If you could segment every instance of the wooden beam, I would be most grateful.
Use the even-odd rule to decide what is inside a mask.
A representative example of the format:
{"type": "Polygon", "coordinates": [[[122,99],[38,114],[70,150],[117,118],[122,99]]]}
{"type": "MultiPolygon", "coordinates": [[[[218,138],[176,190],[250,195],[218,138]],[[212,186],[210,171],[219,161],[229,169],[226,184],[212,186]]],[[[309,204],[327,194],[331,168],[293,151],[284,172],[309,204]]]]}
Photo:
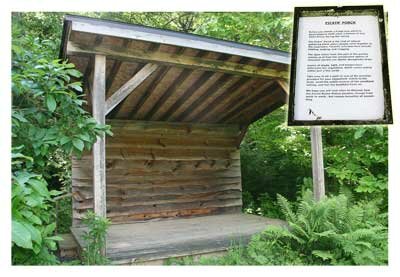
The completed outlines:
{"type": "Polygon", "coordinates": [[[136,88],[145,81],[147,77],[151,75],[157,68],[158,66],[154,64],[148,64],[145,66],[120,88],[106,100],[106,110],[105,114],[107,115],[110,111],[120,103],[136,88]]]}
{"type": "Polygon", "coordinates": [[[289,95],[289,85],[287,81],[288,80],[277,80],[278,83],[282,88],[287,95],[289,95]]]}
{"type": "Polygon", "coordinates": [[[239,150],[240,146],[240,145],[246,134],[248,130],[249,126],[250,125],[245,125],[240,128],[241,130],[239,135],[237,139],[237,147],[239,150]]]}
{"type": "Polygon", "coordinates": [[[263,78],[271,78],[288,79],[288,72],[267,68],[229,62],[219,61],[210,59],[173,54],[167,53],[146,51],[134,49],[128,49],[118,46],[88,46],[68,41],[67,51],[68,55],[93,54],[102,54],[114,59],[118,59],[128,61],[137,61],[154,63],[158,63],[181,67],[226,73],[239,75],[263,78]]]}
{"type": "Polygon", "coordinates": [[[273,62],[286,64],[290,64],[290,53],[282,51],[247,45],[200,36],[179,32],[163,30],[119,22],[102,20],[71,15],[68,15],[64,18],[72,22],[72,31],[96,34],[106,36],[119,37],[123,38],[177,46],[186,48],[187,47],[201,50],[210,51],[232,55],[236,55],[273,62]]]}
{"type": "MultiPolygon", "coordinates": [[[[94,212],[99,216],[106,217],[106,188],[105,143],[105,139],[104,135],[99,135],[93,147],[93,181],[94,203],[94,212]]],[[[96,55],[94,61],[94,71],[92,91],[92,96],[93,116],[99,124],[105,124],[105,109],[106,65],[106,57],[103,55],[96,55]]]]}
{"type": "Polygon", "coordinates": [[[324,173],[323,160],[323,152],[322,143],[321,126],[312,126],[310,130],[311,142],[312,163],[313,181],[313,193],[315,201],[320,201],[324,197],[325,193],[324,173]]]}

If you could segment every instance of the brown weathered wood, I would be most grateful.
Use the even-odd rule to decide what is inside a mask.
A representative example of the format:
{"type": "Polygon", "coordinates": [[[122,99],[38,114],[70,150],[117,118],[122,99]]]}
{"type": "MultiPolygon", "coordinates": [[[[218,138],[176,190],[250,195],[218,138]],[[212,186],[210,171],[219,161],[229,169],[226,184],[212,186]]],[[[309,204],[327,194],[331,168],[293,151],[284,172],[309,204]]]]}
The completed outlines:
{"type": "MultiPolygon", "coordinates": [[[[130,111],[126,117],[126,118],[131,119],[144,119],[145,115],[145,109],[148,104],[152,104],[150,100],[153,93],[157,94],[157,89],[164,89],[164,82],[170,81],[168,77],[170,73],[174,73],[176,69],[171,66],[160,65],[159,64],[160,69],[156,73],[156,78],[147,84],[147,87],[143,88],[142,93],[137,103],[130,108],[130,111]]],[[[182,48],[171,48],[167,47],[174,53],[179,54],[185,50],[182,48]]],[[[176,74],[172,74],[173,76],[176,74]]],[[[156,49],[159,50],[159,48],[156,49]]]]}
{"type": "MultiPolygon", "coordinates": [[[[128,95],[126,99],[119,105],[114,108],[108,117],[110,118],[114,118],[117,116],[126,115],[130,110],[133,106],[133,104],[138,97],[142,93],[142,89],[146,83],[150,83],[154,80],[153,78],[157,73],[153,73],[136,89],[134,94],[128,95]]],[[[132,74],[132,72],[137,72],[146,64],[140,63],[136,63],[128,62],[122,63],[122,61],[118,61],[122,64],[120,71],[114,78],[114,87],[110,87],[110,91],[106,91],[110,93],[112,88],[114,92],[117,88],[117,87],[128,81],[132,74]]],[[[158,44],[150,44],[136,41],[136,42],[131,41],[126,47],[132,47],[154,51],[161,46],[158,44]]]]}
{"type": "Polygon", "coordinates": [[[269,82],[264,84],[263,85],[256,88],[250,93],[240,101],[236,102],[238,103],[233,103],[232,107],[225,112],[218,120],[218,122],[223,123],[228,122],[234,118],[237,118],[241,112],[245,109],[246,109],[251,105],[256,103],[261,99],[266,96],[270,95],[274,90],[276,88],[273,82],[269,82]]]}
{"type": "MultiPolygon", "coordinates": [[[[104,135],[99,135],[93,147],[93,180],[94,202],[94,211],[99,216],[106,217],[106,190],[105,147],[105,139],[104,135]]],[[[102,55],[96,55],[94,63],[94,72],[92,97],[93,113],[93,117],[101,124],[105,124],[105,97],[106,65],[106,57],[102,55]]]]}
{"type": "MultiPolygon", "coordinates": [[[[184,186],[188,188],[195,186],[209,186],[230,185],[240,183],[241,180],[240,177],[216,178],[208,176],[196,176],[196,178],[192,178],[185,176],[185,178],[172,178],[172,177],[161,179],[163,178],[152,178],[151,180],[144,178],[135,178],[132,180],[127,180],[127,181],[111,179],[107,182],[107,188],[126,189],[145,190],[151,188],[158,190],[166,187],[169,188],[180,187],[184,186]]],[[[73,192],[82,190],[92,189],[92,183],[90,179],[85,179],[73,178],[74,185],[73,188],[73,192]]]]}
{"type": "MultiPolygon", "coordinates": [[[[170,220],[155,221],[143,223],[123,224],[117,224],[111,225],[108,231],[108,257],[112,260],[130,259],[130,261],[142,261],[170,257],[210,252],[227,249],[232,245],[232,242],[243,244],[247,243],[252,235],[263,231],[267,226],[271,225],[286,226],[284,222],[280,220],[276,220],[258,216],[235,213],[233,214],[226,214],[170,220]]],[[[177,211],[172,211],[165,217],[177,216],[202,214],[205,210],[198,211],[194,209],[192,210],[183,210],[181,214],[177,214],[177,211]]],[[[85,246],[84,241],[82,238],[86,228],[73,228],[72,232],[79,242],[81,248],[85,246]]],[[[116,220],[123,220],[123,218],[114,218],[116,220]]],[[[160,214],[155,217],[160,218],[160,214]]]]}
{"type": "MultiPolygon", "coordinates": [[[[240,130],[238,125],[212,124],[198,124],[110,120],[115,135],[107,140],[106,152],[107,210],[107,217],[122,221],[152,219],[157,215],[161,217],[187,215],[192,211],[196,214],[207,214],[214,213],[225,207],[241,207],[241,180],[239,151],[236,147],[240,130]]],[[[73,158],[72,162],[73,174],[72,180],[73,184],[72,188],[74,207],[74,219],[77,223],[85,211],[93,205],[92,180],[93,180],[92,157],[84,153],[81,159],[73,158]]]]}
{"type": "Polygon", "coordinates": [[[177,123],[172,122],[138,121],[116,120],[107,120],[107,124],[111,124],[115,134],[129,134],[133,133],[140,134],[144,136],[151,135],[172,136],[174,137],[181,136],[185,137],[190,136],[198,137],[197,136],[213,138],[218,137],[234,137],[240,134],[240,129],[238,124],[221,124],[177,123]]]}
{"type": "Polygon", "coordinates": [[[289,95],[289,85],[287,80],[277,80],[278,83],[287,95],[289,95]]]}
{"type": "Polygon", "coordinates": [[[147,64],[127,82],[119,89],[107,99],[106,104],[106,115],[115,107],[120,103],[134,90],[150,75],[156,70],[158,66],[154,64],[147,64]]]}
{"type": "MultiPolygon", "coordinates": [[[[218,170],[225,169],[240,165],[240,159],[202,160],[197,160],[181,162],[182,161],[168,161],[160,160],[162,161],[152,160],[133,160],[128,163],[122,159],[106,159],[106,170],[123,169],[129,168],[132,169],[144,170],[153,171],[151,170],[160,171],[173,171],[196,170],[218,170]]],[[[77,160],[76,159],[72,165],[72,168],[86,168],[92,165],[92,159],[88,158],[85,158],[77,160]]]]}
{"type": "Polygon", "coordinates": [[[194,121],[197,122],[201,122],[201,119],[205,117],[210,115],[210,114],[216,107],[220,105],[222,101],[228,97],[230,93],[231,94],[239,89],[242,85],[246,83],[246,81],[250,78],[246,77],[243,77],[238,79],[226,89],[219,95],[213,101],[207,105],[194,117],[194,121]]]}
{"type": "MultiPolygon", "coordinates": [[[[180,203],[193,203],[197,201],[204,205],[208,201],[214,201],[230,199],[241,199],[241,190],[235,189],[230,190],[218,191],[199,191],[196,193],[185,194],[184,198],[178,190],[175,194],[149,195],[129,195],[123,196],[116,194],[107,197],[107,207],[108,209],[128,207],[130,208],[146,206],[150,207],[152,210],[160,205],[169,204],[173,207],[180,203]]],[[[91,208],[93,199],[90,195],[86,194],[83,199],[79,201],[76,209],[79,210],[91,208]]]]}
{"type": "Polygon", "coordinates": [[[249,127],[247,124],[245,127],[244,125],[241,129],[240,135],[238,137],[236,141],[237,148],[239,148],[241,143],[245,136],[248,130],[248,126],[249,127]]]}
{"type": "Polygon", "coordinates": [[[132,49],[128,49],[118,46],[89,46],[69,41],[67,47],[67,51],[68,55],[91,54],[98,54],[105,55],[113,59],[117,59],[129,61],[138,61],[171,65],[180,67],[205,70],[247,76],[263,78],[277,78],[288,79],[288,71],[280,71],[273,69],[260,67],[213,60],[195,57],[190,57],[182,55],[170,54],[159,52],[151,52],[132,49]]]}
{"type": "Polygon", "coordinates": [[[239,107],[234,116],[233,116],[225,121],[229,123],[232,122],[240,122],[243,124],[245,124],[254,117],[254,113],[256,113],[259,111],[265,110],[266,107],[270,107],[273,104],[282,100],[284,94],[279,86],[271,86],[266,90],[262,93],[251,99],[253,100],[245,103],[249,105],[243,105],[239,107]]]}
{"type": "Polygon", "coordinates": [[[313,194],[316,201],[320,201],[325,195],[324,171],[323,160],[323,152],[322,143],[321,126],[310,126],[311,145],[312,161],[313,183],[313,194]]]}
{"type": "Polygon", "coordinates": [[[276,109],[284,105],[285,105],[286,102],[284,100],[280,100],[276,102],[272,104],[271,104],[264,109],[252,116],[252,122],[254,122],[258,120],[263,117],[272,112],[276,109]]]}

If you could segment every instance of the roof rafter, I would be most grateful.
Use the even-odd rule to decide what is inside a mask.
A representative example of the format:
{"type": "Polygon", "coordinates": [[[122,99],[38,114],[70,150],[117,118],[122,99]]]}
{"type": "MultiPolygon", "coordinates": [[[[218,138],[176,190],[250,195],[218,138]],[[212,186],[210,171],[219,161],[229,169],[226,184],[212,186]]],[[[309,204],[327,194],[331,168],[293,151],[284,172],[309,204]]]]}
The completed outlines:
{"type": "Polygon", "coordinates": [[[247,76],[263,78],[269,78],[288,79],[288,71],[282,71],[274,69],[255,66],[215,60],[205,58],[193,57],[182,55],[132,49],[128,49],[123,47],[107,45],[108,46],[88,46],[68,41],[67,50],[68,55],[93,54],[100,54],[105,55],[110,58],[128,61],[137,61],[170,65],[187,68],[219,72],[247,76]]]}

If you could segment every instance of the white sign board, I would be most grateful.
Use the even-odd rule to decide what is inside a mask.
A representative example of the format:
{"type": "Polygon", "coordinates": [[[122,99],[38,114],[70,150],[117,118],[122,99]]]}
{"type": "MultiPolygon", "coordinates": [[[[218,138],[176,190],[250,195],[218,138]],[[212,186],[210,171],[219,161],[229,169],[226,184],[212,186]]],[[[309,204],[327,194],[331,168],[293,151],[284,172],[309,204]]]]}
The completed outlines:
{"type": "Polygon", "coordinates": [[[295,95],[291,99],[291,106],[292,114],[288,117],[294,122],[302,122],[298,125],[308,125],[307,122],[313,122],[309,125],[336,124],[341,121],[352,124],[359,121],[363,124],[370,122],[383,122],[386,118],[385,97],[387,93],[384,81],[380,25],[380,18],[376,15],[365,15],[325,16],[310,16],[298,18],[296,48],[295,73],[292,69],[291,92],[295,95]]]}

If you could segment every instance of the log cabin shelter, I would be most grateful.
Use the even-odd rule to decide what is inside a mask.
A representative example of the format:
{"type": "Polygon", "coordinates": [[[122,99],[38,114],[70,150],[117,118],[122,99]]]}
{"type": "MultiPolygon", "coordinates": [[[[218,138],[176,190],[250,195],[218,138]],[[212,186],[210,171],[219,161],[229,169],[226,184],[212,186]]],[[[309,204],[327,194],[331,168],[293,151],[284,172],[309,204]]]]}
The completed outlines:
{"type": "Polygon", "coordinates": [[[93,209],[97,214],[108,218],[112,223],[108,230],[106,254],[114,263],[128,263],[140,261],[161,260],[165,258],[209,253],[226,250],[233,241],[246,241],[252,235],[265,229],[268,224],[284,224],[280,221],[242,213],[242,192],[239,148],[248,126],[286,103],[288,72],[290,53],[202,36],[112,21],[69,15],[65,17],[60,56],[72,63],[83,73],[83,93],[87,103],[86,108],[98,122],[111,124],[113,136],[99,137],[91,152],[72,160],[73,225],[71,231],[80,247],[84,247],[82,219],[87,209],[93,209]]]}

